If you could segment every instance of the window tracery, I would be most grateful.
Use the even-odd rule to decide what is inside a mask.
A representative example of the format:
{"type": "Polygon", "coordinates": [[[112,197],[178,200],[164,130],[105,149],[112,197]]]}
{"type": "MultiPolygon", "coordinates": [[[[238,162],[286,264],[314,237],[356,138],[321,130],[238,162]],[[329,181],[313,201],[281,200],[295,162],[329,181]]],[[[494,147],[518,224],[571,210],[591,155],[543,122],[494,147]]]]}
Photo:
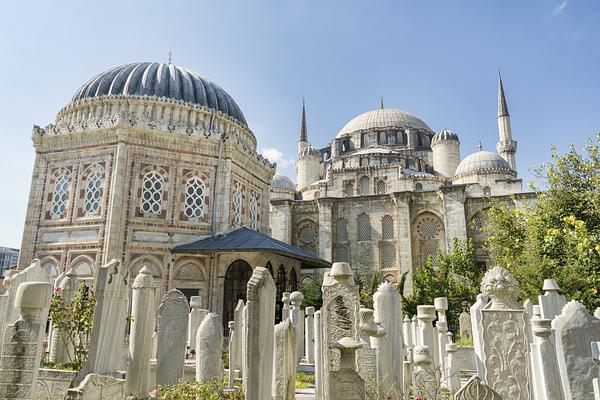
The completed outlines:
{"type": "Polygon", "coordinates": [[[358,241],[371,241],[371,229],[369,216],[366,213],[362,213],[358,216],[357,221],[358,241]]]}
{"type": "Polygon", "coordinates": [[[65,217],[68,201],[70,185],[70,176],[64,173],[58,177],[56,181],[53,194],[53,198],[51,214],[52,219],[59,219],[65,217]]]}
{"type": "Polygon", "coordinates": [[[393,240],[394,238],[394,226],[392,217],[388,215],[385,215],[382,219],[382,240],[393,240]]]}
{"type": "Polygon", "coordinates": [[[86,186],[84,208],[85,215],[92,215],[97,213],[100,207],[101,196],[103,184],[103,175],[104,175],[102,167],[98,166],[87,176],[86,186]]]}
{"type": "Polygon", "coordinates": [[[366,176],[364,176],[360,178],[359,183],[359,194],[362,195],[368,195],[369,193],[369,178],[366,176]]]}
{"type": "Polygon", "coordinates": [[[379,194],[385,194],[386,190],[386,186],[385,181],[381,180],[378,180],[376,186],[376,193],[379,194]]]}
{"type": "Polygon", "coordinates": [[[199,219],[205,216],[205,201],[206,187],[202,179],[198,177],[190,178],[186,184],[185,213],[186,217],[190,219],[199,219]]]}
{"type": "Polygon", "coordinates": [[[344,243],[348,241],[347,225],[347,221],[343,218],[340,218],[336,220],[335,229],[336,227],[336,242],[339,243],[344,243]]]}
{"type": "Polygon", "coordinates": [[[234,225],[241,225],[242,213],[242,195],[239,189],[236,189],[233,196],[233,217],[234,225]]]}
{"type": "Polygon", "coordinates": [[[258,204],[256,198],[253,197],[250,202],[250,221],[251,229],[256,230],[258,230],[258,204]]]}
{"type": "Polygon", "coordinates": [[[163,178],[157,171],[151,171],[144,175],[142,186],[142,195],[140,209],[143,214],[148,214],[153,215],[160,214],[162,210],[163,184],[163,178]]]}

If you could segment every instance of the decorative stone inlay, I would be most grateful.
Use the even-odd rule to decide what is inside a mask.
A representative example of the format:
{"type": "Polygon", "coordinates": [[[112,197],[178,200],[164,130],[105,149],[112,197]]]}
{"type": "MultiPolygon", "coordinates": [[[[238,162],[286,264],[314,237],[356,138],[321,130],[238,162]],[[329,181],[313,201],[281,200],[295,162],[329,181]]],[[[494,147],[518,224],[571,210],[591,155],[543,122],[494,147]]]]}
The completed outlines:
{"type": "Polygon", "coordinates": [[[505,309],[512,308],[519,309],[520,307],[516,302],[519,294],[518,283],[512,274],[502,267],[496,266],[485,273],[481,285],[481,291],[483,295],[489,297],[492,302],[491,308],[495,308],[505,309]]]}
{"type": "Polygon", "coordinates": [[[477,376],[473,376],[454,396],[454,400],[502,400],[501,396],[491,388],[483,382],[477,376]]]}

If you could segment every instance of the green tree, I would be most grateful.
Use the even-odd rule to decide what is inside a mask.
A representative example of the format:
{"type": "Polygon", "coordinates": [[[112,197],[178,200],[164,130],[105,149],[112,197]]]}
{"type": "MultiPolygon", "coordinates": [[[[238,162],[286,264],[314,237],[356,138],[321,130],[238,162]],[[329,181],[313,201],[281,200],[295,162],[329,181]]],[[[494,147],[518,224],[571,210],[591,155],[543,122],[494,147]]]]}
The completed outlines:
{"type": "Polygon", "coordinates": [[[82,283],[70,302],[65,302],[59,290],[52,295],[49,313],[52,320],[52,324],[60,335],[59,339],[64,343],[67,349],[70,362],[64,366],[76,370],[81,369],[87,359],[89,341],[92,330],[95,301],[94,292],[82,283]]]}
{"type": "Polygon", "coordinates": [[[410,315],[414,315],[418,305],[433,304],[435,297],[448,297],[448,309],[447,313],[449,329],[454,332],[458,332],[458,317],[466,305],[470,305],[475,302],[483,275],[482,269],[478,266],[473,245],[470,240],[465,241],[454,238],[453,247],[449,253],[438,251],[434,257],[429,257],[425,263],[413,275],[413,293],[404,297],[404,285],[405,279],[402,279],[399,285],[399,291],[403,298],[403,310],[410,315]]]}
{"type": "Polygon", "coordinates": [[[304,307],[313,306],[317,310],[321,309],[322,303],[322,293],[321,289],[322,283],[322,277],[318,274],[312,278],[314,279],[309,279],[300,287],[299,291],[303,294],[304,298],[302,304],[304,307]]]}
{"type": "Polygon", "coordinates": [[[530,298],[534,300],[542,292],[543,279],[555,278],[567,298],[581,301],[591,311],[600,305],[598,290],[600,286],[600,158],[599,154],[600,134],[595,140],[589,139],[582,152],[578,152],[572,145],[565,154],[559,154],[554,147],[550,163],[534,170],[541,184],[532,186],[538,201],[521,211],[501,204],[493,204],[489,212],[489,224],[483,229],[487,236],[486,248],[497,264],[508,268],[519,281],[522,299],[530,298]]]}

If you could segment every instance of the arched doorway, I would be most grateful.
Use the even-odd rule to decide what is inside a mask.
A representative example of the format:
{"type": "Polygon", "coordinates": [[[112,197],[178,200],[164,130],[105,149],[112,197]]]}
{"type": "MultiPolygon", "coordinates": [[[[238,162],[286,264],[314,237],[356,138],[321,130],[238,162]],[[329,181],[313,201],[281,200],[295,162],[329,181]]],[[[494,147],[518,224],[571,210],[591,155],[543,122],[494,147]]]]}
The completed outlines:
{"type": "Polygon", "coordinates": [[[235,307],[240,299],[244,300],[246,303],[247,284],[252,275],[252,269],[248,263],[242,260],[237,260],[232,263],[229,266],[226,273],[224,285],[223,320],[223,325],[226,333],[227,331],[227,326],[229,321],[233,320],[235,307]]]}

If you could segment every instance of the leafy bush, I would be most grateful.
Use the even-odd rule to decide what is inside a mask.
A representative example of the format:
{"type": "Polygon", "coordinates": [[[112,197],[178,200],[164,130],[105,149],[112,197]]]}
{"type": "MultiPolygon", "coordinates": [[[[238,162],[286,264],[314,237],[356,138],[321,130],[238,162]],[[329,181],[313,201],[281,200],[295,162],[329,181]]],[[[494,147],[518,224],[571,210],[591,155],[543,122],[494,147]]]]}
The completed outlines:
{"type": "Polygon", "coordinates": [[[296,389],[304,389],[312,387],[314,387],[315,383],[315,378],[314,374],[310,374],[303,372],[297,372],[296,377],[296,383],[295,385],[296,389]]]}
{"type": "Polygon", "coordinates": [[[226,384],[226,380],[224,379],[216,379],[209,382],[202,383],[196,382],[181,382],[174,385],[159,386],[156,391],[154,398],[160,400],[196,400],[200,399],[205,400],[245,400],[243,392],[240,388],[229,389],[226,384]]]}
{"type": "Polygon", "coordinates": [[[304,295],[304,299],[302,305],[305,307],[311,306],[318,310],[322,307],[322,293],[321,289],[322,283],[322,278],[319,274],[312,278],[314,279],[309,279],[300,287],[299,291],[304,295]]]}

